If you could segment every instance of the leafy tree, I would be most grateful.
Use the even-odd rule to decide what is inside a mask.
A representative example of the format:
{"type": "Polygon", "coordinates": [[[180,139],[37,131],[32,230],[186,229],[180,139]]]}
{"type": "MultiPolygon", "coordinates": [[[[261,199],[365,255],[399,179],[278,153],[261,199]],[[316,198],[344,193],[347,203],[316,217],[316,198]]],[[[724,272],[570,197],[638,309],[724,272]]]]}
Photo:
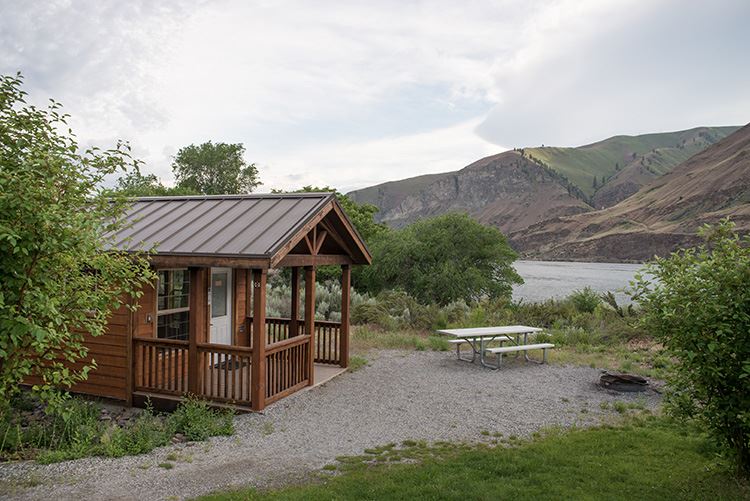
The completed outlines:
{"type": "Polygon", "coordinates": [[[658,258],[646,266],[645,271],[652,276],[640,275],[634,284],[633,296],[643,309],[643,325],[661,340],[666,350],[678,361],[670,376],[670,392],[667,400],[669,410],[676,416],[700,418],[719,441],[733,451],[741,472],[750,473],[750,237],[741,238],[735,233],[733,224],[726,219],[714,227],[704,227],[700,233],[706,242],[698,247],[680,251],[667,258],[658,258]]]}
{"type": "Polygon", "coordinates": [[[112,192],[124,196],[130,197],[153,196],[165,196],[188,195],[198,194],[198,192],[184,187],[165,187],[154,174],[142,175],[137,165],[118,179],[116,187],[112,192]]]}
{"type": "Polygon", "coordinates": [[[417,222],[401,230],[388,232],[375,239],[371,247],[374,263],[362,270],[360,286],[373,294],[384,290],[401,288],[424,303],[436,303],[444,305],[456,300],[475,301],[483,297],[494,298],[510,296],[512,284],[523,282],[511,265],[517,256],[498,229],[484,226],[465,214],[453,213],[417,222]]]}
{"type": "Polygon", "coordinates": [[[213,143],[209,141],[200,145],[192,145],[181,148],[175,157],[172,166],[177,182],[177,187],[203,194],[212,195],[249,193],[260,184],[256,164],[248,164],[244,159],[245,147],[241,144],[213,143]]]}
{"type": "Polygon", "coordinates": [[[103,334],[108,317],[127,295],[137,296],[141,285],[153,278],[144,257],[106,250],[109,242],[106,235],[124,225],[123,211],[127,208],[123,198],[109,198],[101,186],[104,177],[133,164],[128,147],[121,143],[109,150],[91,149],[81,152],[70,131],[60,105],[53,101],[46,110],[27,105],[20,75],[0,77],[0,402],[6,402],[28,376],[37,376],[42,382],[34,387],[42,398],[55,402],[56,388],[68,386],[85,378],[92,364],[86,363],[74,367],[63,363],[80,361],[88,354],[83,342],[83,331],[96,336],[103,334]]]}

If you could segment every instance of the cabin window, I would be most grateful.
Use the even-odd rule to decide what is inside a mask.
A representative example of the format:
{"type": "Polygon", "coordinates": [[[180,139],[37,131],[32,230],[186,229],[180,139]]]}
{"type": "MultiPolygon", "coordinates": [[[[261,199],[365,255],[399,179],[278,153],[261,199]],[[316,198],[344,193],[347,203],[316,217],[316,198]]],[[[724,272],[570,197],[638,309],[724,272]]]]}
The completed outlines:
{"type": "Polygon", "coordinates": [[[189,298],[190,290],[189,273],[187,269],[158,270],[157,320],[157,338],[188,340],[189,334],[189,298]]]}

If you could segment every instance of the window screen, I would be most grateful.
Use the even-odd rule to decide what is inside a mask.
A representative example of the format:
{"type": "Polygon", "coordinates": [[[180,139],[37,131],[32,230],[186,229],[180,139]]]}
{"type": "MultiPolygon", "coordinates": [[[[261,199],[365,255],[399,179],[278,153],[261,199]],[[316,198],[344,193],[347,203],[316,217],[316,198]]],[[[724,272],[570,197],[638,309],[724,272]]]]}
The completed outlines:
{"type": "Polygon", "coordinates": [[[188,269],[176,269],[172,270],[158,270],[157,318],[157,337],[161,338],[187,340],[189,336],[189,302],[190,286],[188,269]]]}

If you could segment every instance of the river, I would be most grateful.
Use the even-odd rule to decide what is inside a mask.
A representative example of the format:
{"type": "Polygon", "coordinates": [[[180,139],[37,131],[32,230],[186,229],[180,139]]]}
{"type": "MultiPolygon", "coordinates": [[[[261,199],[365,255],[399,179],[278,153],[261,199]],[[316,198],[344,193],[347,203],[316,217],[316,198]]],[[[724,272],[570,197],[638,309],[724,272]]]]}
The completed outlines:
{"type": "Polygon", "coordinates": [[[622,291],[628,286],[634,275],[643,265],[637,264],[573,262],[520,261],[515,261],[514,266],[525,282],[522,286],[514,286],[513,295],[514,300],[535,301],[541,301],[551,298],[562,298],[574,291],[588,286],[599,292],[613,291],[619,303],[629,303],[631,299],[622,291]]]}

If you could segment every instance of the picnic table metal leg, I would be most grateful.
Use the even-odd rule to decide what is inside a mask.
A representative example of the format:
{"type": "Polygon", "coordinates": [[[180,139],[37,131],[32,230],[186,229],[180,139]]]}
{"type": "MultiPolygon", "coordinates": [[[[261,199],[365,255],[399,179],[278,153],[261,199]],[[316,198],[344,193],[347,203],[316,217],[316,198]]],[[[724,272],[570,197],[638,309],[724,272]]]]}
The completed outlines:
{"type": "MultiPolygon", "coordinates": [[[[499,369],[500,365],[497,361],[495,366],[485,360],[485,349],[484,345],[485,341],[485,338],[480,338],[480,362],[483,367],[495,370],[499,369]]],[[[495,337],[491,337],[490,341],[495,339],[495,337]]]]}
{"type": "Polygon", "coordinates": [[[472,350],[472,355],[471,359],[464,358],[461,356],[461,352],[460,347],[462,343],[458,343],[456,346],[457,356],[458,360],[467,362],[472,363],[475,361],[476,357],[476,349],[474,345],[471,341],[467,339],[466,342],[471,346],[472,350]]]}
{"type": "MultiPolygon", "coordinates": [[[[527,340],[528,336],[527,332],[523,334],[524,341],[524,345],[528,344],[527,340]]],[[[530,361],[530,359],[528,355],[528,351],[525,351],[524,354],[525,361],[530,361]]]]}

